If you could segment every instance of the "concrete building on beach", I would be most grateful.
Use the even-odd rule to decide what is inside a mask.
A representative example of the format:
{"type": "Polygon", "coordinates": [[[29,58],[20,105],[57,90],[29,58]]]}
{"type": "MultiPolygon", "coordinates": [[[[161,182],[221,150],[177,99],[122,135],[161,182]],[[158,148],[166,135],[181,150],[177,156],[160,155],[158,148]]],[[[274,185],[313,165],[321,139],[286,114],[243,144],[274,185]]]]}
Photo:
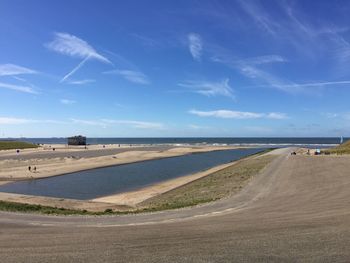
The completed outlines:
{"type": "Polygon", "coordinates": [[[86,145],[86,137],[81,135],[77,135],[79,136],[74,136],[66,138],[68,139],[68,145],[86,145]]]}

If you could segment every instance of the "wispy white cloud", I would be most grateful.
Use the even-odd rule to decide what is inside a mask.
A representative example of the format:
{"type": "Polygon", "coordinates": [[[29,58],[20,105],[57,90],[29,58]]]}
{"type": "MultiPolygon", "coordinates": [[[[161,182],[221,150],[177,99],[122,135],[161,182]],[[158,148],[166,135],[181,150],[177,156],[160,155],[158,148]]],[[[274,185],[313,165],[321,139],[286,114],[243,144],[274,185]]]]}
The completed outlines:
{"type": "Polygon", "coordinates": [[[14,125],[21,124],[32,123],[32,120],[28,119],[21,118],[5,117],[0,117],[0,124],[5,125],[14,125]]]}
{"type": "Polygon", "coordinates": [[[250,58],[242,59],[238,59],[233,57],[230,51],[226,50],[222,48],[218,48],[214,50],[214,56],[212,57],[212,61],[220,63],[240,73],[244,76],[254,81],[257,85],[257,87],[268,87],[277,89],[285,92],[292,93],[304,92],[305,91],[304,87],[296,85],[296,83],[279,77],[267,71],[260,68],[259,65],[270,63],[282,62],[286,62],[287,60],[280,56],[276,55],[268,55],[250,58]]]}
{"type": "Polygon", "coordinates": [[[17,85],[5,83],[0,82],[0,88],[3,88],[13,90],[20,92],[34,94],[38,94],[40,93],[36,91],[31,87],[27,86],[17,85]]]}
{"type": "Polygon", "coordinates": [[[82,80],[72,80],[68,82],[69,84],[76,85],[82,85],[92,83],[96,81],[93,79],[84,79],[82,80]]]}
{"type": "Polygon", "coordinates": [[[335,59],[340,64],[337,70],[343,68],[348,68],[350,61],[350,47],[349,42],[341,35],[349,31],[349,26],[338,26],[325,22],[327,20],[310,20],[308,14],[303,13],[301,8],[298,8],[298,4],[293,4],[288,1],[279,1],[275,7],[280,11],[273,13],[258,1],[249,1],[239,0],[240,5],[252,21],[256,22],[257,26],[263,29],[262,33],[268,32],[275,40],[294,47],[297,52],[311,59],[317,60],[321,57],[327,56],[331,59],[335,59]],[[278,12],[281,16],[277,15],[278,12]],[[343,64],[346,63],[347,67],[343,64]]]}
{"type": "Polygon", "coordinates": [[[288,118],[287,114],[283,113],[276,112],[272,112],[272,113],[263,114],[263,117],[269,119],[275,119],[279,120],[284,119],[288,119],[288,118]]]}
{"type": "Polygon", "coordinates": [[[77,66],[63,77],[60,81],[61,82],[63,82],[71,76],[84,65],[89,58],[90,57],[86,57],[85,59],[80,62],[77,66]]]}
{"type": "Polygon", "coordinates": [[[129,120],[119,120],[103,119],[102,121],[106,123],[113,124],[123,124],[132,126],[136,128],[145,129],[164,129],[164,125],[162,123],[152,122],[137,121],[129,120]]]}
{"type": "Polygon", "coordinates": [[[26,74],[34,74],[38,73],[37,71],[24,67],[12,64],[0,64],[0,76],[12,76],[26,74]]]}
{"type": "Polygon", "coordinates": [[[86,63],[86,61],[90,59],[94,59],[102,62],[112,64],[112,62],[107,58],[99,53],[90,45],[85,41],[73,35],[66,33],[55,33],[54,40],[46,45],[47,48],[58,53],[69,56],[83,59],[76,67],[62,78],[61,83],[67,79],[86,63]]]}
{"type": "Polygon", "coordinates": [[[128,70],[121,70],[115,69],[117,70],[113,70],[109,71],[103,73],[108,74],[113,74],[122,76],[125,79],[131,82],[139,84],[146,85],[150,84],[150,82],[147,76],[143,73],[138,71],[128,70]]]}
{"type": "Polygon", "coordinates": [[[70,119],[73,123],[78,124],[86,125],[97,126],[101,126],[105,127],[106,125],[107,124],[101,121],[95,120],[90,120],[78,119],[72,118],[70,119]]]}
{"type": "Polygon", "coordinates": [[[273,54],[269,55],[265,55],[241,59],[233,55],[231,51],[222,47],[215,46],[211,48],[212,55],[211,60],[218,63],[222,64],[238,72],[244,76],[252,80],[260,87],[269,87],[284,91],[284,92],[293,93],[303,92],[305,90],[300,86],[292,86],[296,83],[277,76],[274,74],[261,67],[265,64],[280,63],[287,62],[287,59],[279,55],[273,54]]]}
{"type": "Polygon", "coordinates": [[[280,88],[298,88],[311,87],[315,87],[332,86],[336,86],[343,85],[349,86],[346,84],[350,84],[350,80],[346,80],[342,81],[334,81],[318,82],[300,83],[289,84],[283,85],[279,85],[280,88]]]}
{"type": "Polygon", "coordinates": [[[97,126],[105,127],[113,125],[126,125],[134,128],[141,129],[153,129],[157,130],[166,128],[164,127],[163,123],[151,122],[140,121],[128,120],[118,120],[108,119],[90,120],[76,119],[72,119],[70,120],[74,123],[86,125],[97,126]]]}
{"type": "Polygon", "coordinates": [[[255,1],[248,1],[241,0],[237,1],[239,2],[242,8],[256,23],[256,24],[266,32],[274,36],[278,33],[280,26],[280,24],[274,21],[269,14],[260,4],[259,2],[255,1]]]}
{"type": "Polygon", "coordinates": [[[57,52],[61,54],[84,59],[88,57],[91,59],[95,59],[105,63],[111,63],[109,59],[104,56],[100,54],[90,45],[85,41],[73,35],[66,33],[55,33],[54,40],[46,45],[50,50],[57,52]]]}
{"type": "Polygon", "coordinates": [[[63,104],[68,105],[74,104],[77,102],[75,100],[63,99],[62,99],[59,101],[63,104]]]}
{"type": "Polygon", "coordinates": [[[56,120],[46,120],[30,119],[26,118],[8,117],[0,117],[0,124],[7,125],[11,125],[30,124],[36,123],[57,124],[66,124],[67,122],[60,121],[56,120]]]}
{"type": "Polygon", "coordinates": [[[259,85],[257,86],[264,87],[268,87],[277,89],[286,92],[290,93],[294,93],[303,92],[304,90],[305,89],[301,86],[296,85],[295,83],[284,79],[282,79],[266,71],[256,68],[258,67],[247,65],[241,65],[238,69],[243,75],[259,83],[266,83],[263,85],[259,85]]]}
{"type": "Polygon", "coordinates": [[[189,88],[191,92],[197,93],[200,94],[207,96],[224,96],[234,98],[234,96],[233,89],[230,87],[228,78],[218,82],[200,81],[187,81],[183,83],[177,84],[182,87],[189,88]]]}
{"type": "Polygon", "coordinates": [[[114,125],[126,125],[134,128],[143,129],[164,129],[164,124],[156,122],[135,121],[133,120],[119,120],[107,119],[91,120],[71,118],[71,119],[67,121],[53,120],[48,120],[46,119],[42,120],[38,119],[22,118],[4,116],[0,116],[0,124],[14,125],[25,124],[33,124],[37,123],[38,124],[42,123],[53,124],[77,124],[95,126],[107,127],[109,125],[113,126],[114,125]]]}
{"type": "Polygon", "coordinates": [[[188,36],[188,47],[190,52],[192,56],[195,60],[200,61],[202,55],[202,51],[203,45],[200,35],[194,33],[190,33],[188,36]]]}
{"type": "Polygon", "coordinates": [[[189,111],[190,114],[196,115],[202,117],[213,117],[227,119],[259,119],[263,118],[270,119],[277,119],[279,120],[288,118],[286,114],[282,113],[274,113],[276,112],[268,113],[247,112],[241,111],[224,110],[204,111],[199,111],[194,109],[189,111]]]}
{"type": "Polygon", "coordinates": [[[245,64],[252,65],[258,65],[265,64],[282,62],[286,62],[287,60],[283,57],[279,55],[262,55],[264,56],[260,56],[243,59],[236,62],[239,65],[245,64]]]}

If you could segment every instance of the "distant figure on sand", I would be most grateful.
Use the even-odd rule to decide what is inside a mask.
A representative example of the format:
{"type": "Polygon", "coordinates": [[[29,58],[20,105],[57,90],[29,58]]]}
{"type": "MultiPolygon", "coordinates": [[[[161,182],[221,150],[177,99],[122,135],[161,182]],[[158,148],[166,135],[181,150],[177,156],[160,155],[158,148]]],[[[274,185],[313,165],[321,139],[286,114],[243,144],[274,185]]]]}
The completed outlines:
{"type": "Polygon", "coordinates": [[[33,169],[34,171],[35,173],[37,169],[35,165],[33,169]]]}
{"type": "Polygon", "coordinates": [[[31,172],[31,166],[28,166],[28,171],[31,172]]]}

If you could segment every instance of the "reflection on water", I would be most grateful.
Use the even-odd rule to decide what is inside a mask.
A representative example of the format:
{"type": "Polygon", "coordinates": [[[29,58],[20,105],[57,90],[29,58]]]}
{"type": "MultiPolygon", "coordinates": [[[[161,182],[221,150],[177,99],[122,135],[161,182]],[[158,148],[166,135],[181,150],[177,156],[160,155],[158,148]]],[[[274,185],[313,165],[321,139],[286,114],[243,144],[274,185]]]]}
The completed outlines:
{"type": "Polygon", "coordinates": [[[175,178],[197,172],[253,154],[265,150],[260,148],[242,149],[208,152],[148,161],[102,168],[68,174],[49,178],[17,182],[0,186],[0,191],[5,192],[32,195],[38,195],[62,198],[66,198],[86,200],[133,190],[166,180],[175,178]]]}

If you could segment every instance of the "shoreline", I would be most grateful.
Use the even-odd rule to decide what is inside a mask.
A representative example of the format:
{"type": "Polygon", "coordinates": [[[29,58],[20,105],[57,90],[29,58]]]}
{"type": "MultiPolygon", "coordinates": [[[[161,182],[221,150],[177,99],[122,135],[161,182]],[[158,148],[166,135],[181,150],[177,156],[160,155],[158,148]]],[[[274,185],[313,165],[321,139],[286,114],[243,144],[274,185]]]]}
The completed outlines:
{"type": "Polygon", "coordinates": [[[26,161],[8,160],[0,161],[0,185],[18,181],[42,179],[57,176],[65,175],[77,172],[114,166],[154,160],[174,157],[205,152],[244,148],[244,147],[180,147],[174,147],[166,150],[158,150],[153,151],[147,150],[144,151],[140,150],[125,151],[114,155],[108,155],[96,157],[74,159],[70,157],[60,158],[43,158],[24,160],[26,161]],[[32,162],[37,168],[37,172],[29,172],[28,167],[32,162]]]}
{"type": "Polygon", "coordinates": [[[138,189],[126,192],[104,196],[92,199],[90,200],[93,201],[129,206],[134,207],[146,200],[151,198],[165,193],[188,184],[217,172],[225,169],[229,167],[248,160],[266,155],[278,155],[278,149],[264,153],[259,153],[247,156],[237,160],[215,166],[208,169],[190,174],[175,178],[164,181],[138,189]]]}
{"type": "MultiPolygon", "coordinates": [[[[221,170],[236,164],[240,160],[232,162],[223,164],[210,168],[206,170],[191,174],[186,175],[176,178],[164,181],[138,189],[131,191],[124,192],[117,194],[109,195],[92,199],[90,201],[122,205],[130,206],[133,207],[142,202],[148,199],[153,197],[167,192],[187,184],[221,170]]],[[[240,159],[245,160],[246,158],[240,159]]]]}
{"type": "MultiPolygon", "coordinates": [[[[27,195],[10,193],[0,192],[0,200],[3,201],[23,204],[38,205],[61,208],[76,210],[85,210],[95,212],[101,212],[107,209],[111,209],[114,211],[132,211],[138,208],[137,204],[154,197],[191,183],[204,177],[225,169],[238,163],[265,155],[270,154],[279,154],[279,149],[265,153],[259,153],[248,156],[238,160],[212,167],[206,170],[168,180],[148,186],[142,188],[134,191],[130,191],[112,195],[100,197],[88,200],[83,200],[42,196],[27,195]]],[[[164,157],[168,159],[172,157],[164,157]]]]}

